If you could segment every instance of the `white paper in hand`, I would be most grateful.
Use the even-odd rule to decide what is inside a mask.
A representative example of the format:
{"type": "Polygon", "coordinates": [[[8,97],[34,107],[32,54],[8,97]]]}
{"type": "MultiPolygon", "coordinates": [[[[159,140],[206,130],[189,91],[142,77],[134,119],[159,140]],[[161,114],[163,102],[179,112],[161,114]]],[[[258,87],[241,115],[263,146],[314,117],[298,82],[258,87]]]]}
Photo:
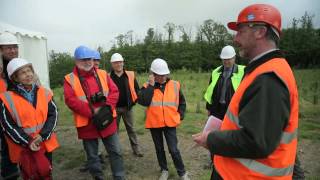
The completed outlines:
{"type": "Polygon", "coordinates": [[[220,130],[221,125],[222,121],[216,117],[211,115],[210,115],[203,130],[203,134],[204,133],[208,131],[213,131],[220,130]]]}

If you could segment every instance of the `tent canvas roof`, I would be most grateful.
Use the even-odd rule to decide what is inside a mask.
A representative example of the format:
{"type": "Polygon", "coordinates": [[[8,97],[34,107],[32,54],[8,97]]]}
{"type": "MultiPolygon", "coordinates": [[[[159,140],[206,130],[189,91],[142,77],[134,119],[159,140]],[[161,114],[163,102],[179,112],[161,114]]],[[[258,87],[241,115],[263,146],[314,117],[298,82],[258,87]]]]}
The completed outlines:
{"type": "Polygon", "coordinates": [[[47,54],[47,39],[45,35],[45,34],[28,30],[8,24],[0,21],[0,34],[3,32],[9,32],[13,34],[17,37],[19,43],[19,57],[24,58],[28,60],[32,63],[36,73],[37,73],[41,82],[41,84],[48,88],[50,87],[48,55],[47,54]]]}
{"type": "Polygon", "coordinates": [[[0,22],[0,32],[6,32],[4,31],[9,32],[15,34],[19,33],[20,34],[23,36],[28,36],[32,38],[34,37],[40,39],[46,39],[46,35],[40,32],[36,32],[28,30],[18,27],[2,22],[0,22]]]}

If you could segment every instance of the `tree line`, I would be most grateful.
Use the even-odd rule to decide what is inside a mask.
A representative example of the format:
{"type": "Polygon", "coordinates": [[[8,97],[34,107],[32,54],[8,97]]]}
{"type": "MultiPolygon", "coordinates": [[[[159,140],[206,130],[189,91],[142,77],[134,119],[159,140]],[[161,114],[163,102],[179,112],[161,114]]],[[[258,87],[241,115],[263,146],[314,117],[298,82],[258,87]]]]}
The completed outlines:
{"type": "MultiPolygon", "coordinates": [[[[148,29],[143,40],[135,39],[132,29],[126,33],[118,35],[115,39],[112,47],[106,52],[99,46],[98,51],[102,54],[101,67],[108,70],[110,69],[110,65],[109,61],[112,54],[116,52],[122,54],[125,59],[125,64],[126,68],[138,72],[147,72],[152,60],[159,57],[167,60],[170,70],[184,69],[198,72],[205,71],[210,71],[221,64],[219,57],[220,52],[223,47],[228,44],[232,45],[233,35],[228,32],[225,26],[209,18],[196,28],[181,25],[177,25],[169,22],[163,26],[163,32],[153,28],[148,29]]],[[[281,39],[279,46],[284,53],[289,64],[295,68],[320,68],[320,28],[314,28],[313,21],[314,16],[310,15],[306,12],[301,18],[293,18],[291,26],[282,30],[281,39]]],[[[62,86],[64,74],[70,73],[74,65],[73,58],[69,53],[58,53],[51,50],[50,55],[49,69],[50,73],[50,84],[52,88],[62,86]]],[[[244,60],[239,57],[237,58],[238,64],[245,64],[244,60]]]]}

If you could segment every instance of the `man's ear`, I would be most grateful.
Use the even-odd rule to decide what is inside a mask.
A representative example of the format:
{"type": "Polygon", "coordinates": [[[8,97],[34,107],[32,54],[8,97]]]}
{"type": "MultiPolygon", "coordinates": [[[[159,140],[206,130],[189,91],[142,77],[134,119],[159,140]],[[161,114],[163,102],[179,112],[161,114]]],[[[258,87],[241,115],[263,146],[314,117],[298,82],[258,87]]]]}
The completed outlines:
{"type": "Polygon", "coordinates": [[[260,27],[255,30],[254,34],[257,39],[261,39],[265,37],[267,34],[267,27],[263,26],[264,27],[260,27]]]}

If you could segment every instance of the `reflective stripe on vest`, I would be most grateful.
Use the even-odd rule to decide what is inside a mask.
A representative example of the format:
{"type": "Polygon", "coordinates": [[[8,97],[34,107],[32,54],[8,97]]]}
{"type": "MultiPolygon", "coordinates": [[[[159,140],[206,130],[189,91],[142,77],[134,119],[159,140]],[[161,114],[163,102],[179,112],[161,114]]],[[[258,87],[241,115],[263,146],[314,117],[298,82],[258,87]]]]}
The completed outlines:
{"type": "Polygon", "coordinates": [[[136,102],[137,98],[138,98],[134,87],[134,78],[135,80],[134,72],[132,71],[125,71],[126,75],[127,73],[128,78],[129,90],[130,90],[131,98],[133,103],[136,102]]]}
{"type": "Polygon", "coordinates": [[[236,130],[244,128],[240,124],[241,117],[239,117],[239,107],[242,98],[247,89],[254,81],[260,75],[271,72],[277,75],[277,76],[286,86],[289,92],[290,100],[290,113],[287,125],[282,132],[279,140],[279,144],[271,154],[264,158],[258,159],[238,158],[234,158],[217,155],[214,156],[214,163],[217,170],[223,178],[232,179],[278,179],[282,180],[292,179],[295,156],[297,145],[298,119],[298,94],[294,76],[288,63],[284,59],[277,58],[270,60],[259,66],[254,70],[246,75],[232,98],[223,121],[221,128],[222,131],[227,130],[236,130]],[[230,171],[230,169],[237,169],[237,172],[230,171]]]}
{"type": "MultiPolygon", "coordinates": [[[[180,103],[176,100],[175,102],[171,102],[159,101],[152,101],[150,105],[151,106],[173,106],[177,108],[178,108],[179,104],[180,103]]],[[[179,94],[178,85],[176,81],[173,81],[174,92],[176,97],[179,97],[179,94]]]]}
{"type": "Polygon", "coordinates": [[[291,165],[287,167],[283,168],[273,168],[257,161],[252,159],[236,158],[235,159],[237,160],[243,165],[249,169],[253,170],[254,171],[258,172],[267,176],[286,176],[292,174],[294,165],[291,165]]]}

